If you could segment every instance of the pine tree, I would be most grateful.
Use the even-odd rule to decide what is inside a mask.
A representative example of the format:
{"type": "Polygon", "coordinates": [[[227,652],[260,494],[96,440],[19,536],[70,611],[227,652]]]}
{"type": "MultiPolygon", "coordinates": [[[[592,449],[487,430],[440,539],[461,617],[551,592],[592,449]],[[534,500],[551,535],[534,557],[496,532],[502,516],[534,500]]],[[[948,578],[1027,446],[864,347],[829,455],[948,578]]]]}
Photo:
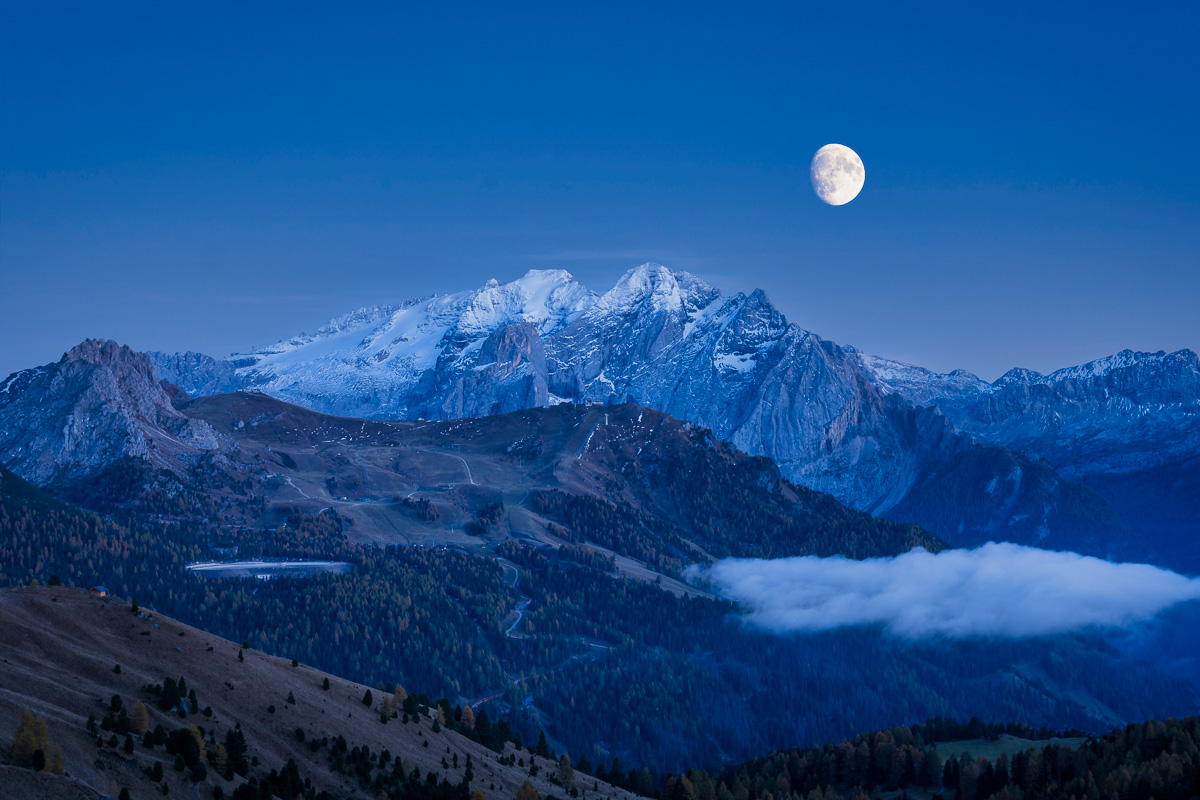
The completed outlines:
{"type": "Polygon", "coordinates": [[[543,730],[540,734],[535,750],[535,754],[542,757],[549,757],[549,747],[543,730]]]}
{"type": "MultiPolygon", "coordinates": [[[[637,789],[637,793],[649,798],[654,795],[654,781],[647,767],[643,767],[638,776],[637,789]]],[[[705,772],[705,778],[708,778],[706,787],[715,798],[715,788],[712,784],[712,781],[705,772]]],[[[702,794],[698,789],[697,794],[704,800],[702,794]]]]}
{"type": "Polygon", "coordinates": [[[364,706],[371,707],[373,704],[373,696],[371,690],[367,689],[363,697],[362,702],[364,706]]]}
{"type": "Polygon", "coordinates": [[[492,746],[491,735],[491,723],[486,711],[482,708],[476,718],[475,729],[482,743],[486,746],[492,746]]]}
{"type": "Polygon", "coordinates": [[[935,746],[928,751],[923,762],[919,782],[923,788],[927,788],[937,786],[943,770],[943,761],[935,746]]]}
{"type": "Polygon", "coordinates": [[[247,760],[248,746],[239,724],[234,729],[227,732],[224,741],[224,746],[228,760],[228,765],[235,773],[244,776],[249,768],[249,764],[247,760]]]}
{"type": "Polygon", "coordinates": [[[179,705],[181,697],[180,688],[172,678],[166,678],[163,683],[162,690],[159,701],[159,707],[166,711],[170,711],[174,709],[179,705]]]}

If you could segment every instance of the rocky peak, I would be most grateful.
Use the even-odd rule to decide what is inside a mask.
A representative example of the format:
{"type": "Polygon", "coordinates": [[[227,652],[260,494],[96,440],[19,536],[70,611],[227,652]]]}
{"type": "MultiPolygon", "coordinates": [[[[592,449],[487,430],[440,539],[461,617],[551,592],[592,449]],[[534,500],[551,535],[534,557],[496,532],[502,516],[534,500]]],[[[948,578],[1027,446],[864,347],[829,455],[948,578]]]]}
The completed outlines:
{"type": "Polygon", "coordinates": [[[171,399],[160,383],[151,357],[109,340],[89,339],[67,352],[59,362],[19,373],[9,384],[0,404],[0,449],[7,467],[25,479],[40,484],[73,480],[100,471],[123,458],[145,459],[159,466],[175,466],[200,452],[219,449],[219,438],[207,423],[186,418],[173,407],[171,399]]]}
{"type": "Polygon", "coordinates": [[[756,289],[748,296],[737,295],[741,300],[727,328],[726,338],[735,338],[746,348],[757,349],[777,340],[791,327],[801,334],[806,333],[797,326],[790,325],[785,317],[773,304],[766,293],[760,289],[756,289]]]}
{"type": "Polygon", "coordinates": [[[121,362],[136,366],[144,370],[150,376],[155,371],[148,355],[131,349],[128,345],[122,345],[110,339],[87,339],[65,353],[62,357],[61,362],[84,362],[97,365],[111,365],[121,362]]]}
{"type": "Polygon", "coordinates": [[[992,384],[995,387],[999,387],[1018,384],[1029,384],[1037,382],[1045,377],[1040,373],[1033,370],[1018,367],[1011,369],[1004,374],[992,384]]]}
{"type": "Polygon", "coordinates": [[[522,321],[504,325],[492,332],[484,342],[480,351],[480,364],[493,364],[506,365],[510,371],[525,364],[529,364],[534,370],[544,375],[546,370],[546,357],[544,345],[536,327],[531,323],[522,321]]]}
{"type": "Polygon", "coordinates": [[[638,313],[644,310],[657,311],[663,310],[689,312],[702,308],[719,296],[719,292],[700,279],[686,272],[677,273],[660,264],[648,262],[625,272],[614,286],[599,299],[596,305],[597,310],[609,313],[621,314],[638,313]]]}

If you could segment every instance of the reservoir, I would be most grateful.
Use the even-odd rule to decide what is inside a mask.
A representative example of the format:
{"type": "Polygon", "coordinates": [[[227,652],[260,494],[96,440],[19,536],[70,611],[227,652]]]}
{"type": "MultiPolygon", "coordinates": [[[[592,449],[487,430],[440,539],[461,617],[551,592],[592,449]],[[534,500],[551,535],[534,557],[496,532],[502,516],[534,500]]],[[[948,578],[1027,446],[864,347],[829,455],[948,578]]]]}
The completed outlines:
{"type": "Polygon", "coordinates": [[[346,573],[353,567],[349,562],[308,560],[249,560],[247,561],[220,561],[198,562],[186,565],[186,569],[206,577],[235,578],[253,578],[264,580],[282,576],[303,577],[323,573],[346,573]]]}

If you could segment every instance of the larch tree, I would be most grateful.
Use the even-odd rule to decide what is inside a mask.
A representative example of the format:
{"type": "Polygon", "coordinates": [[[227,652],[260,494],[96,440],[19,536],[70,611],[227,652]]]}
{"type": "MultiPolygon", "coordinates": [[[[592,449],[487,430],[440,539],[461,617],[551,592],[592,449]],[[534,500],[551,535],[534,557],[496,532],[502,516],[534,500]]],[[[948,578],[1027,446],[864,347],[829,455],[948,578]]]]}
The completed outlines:
{"type": "Polygon", "coordinates": [[[63,758],[62,747],[56,744],[52,748],[46,771],[58,775],[64,775],[63,758]]]}
{"type": "Polygon", "coordinates": [[[11,761],[13,765],[28,768],[32,767],[34,763],[34,754],[39,751],[45,756],[49,749],[48,725],[45,718],[35,714],[27,708],[20,717],[11,748],[11,761]]]}
{"type": "Polygon", "coordinates": [[[228,756],[224,744],[218,744],[209,756],[208,761],[213,770],[220,775],[224,775],[228,761],[228,756]]]}
{"type": "Polygon", "coordinates": [[[556,777],[560,785],[569,790],[575,788],[575,781],[574,770],[572,766],[570,758],[567,754],[563,754],[559,760],[556,777]]]}
{"type": "Polygon", "coordinates": [[[132,728],[139,736],[144,735],[149,728],[147,709],[142,701],[137,701],[133,707],[129,717],[132,728]]]}
{"type": "Polygon", "coordinates": [[[527,779],[518,790],[516,796],[516,800],[540,800],[539,794],[527,779]]]}

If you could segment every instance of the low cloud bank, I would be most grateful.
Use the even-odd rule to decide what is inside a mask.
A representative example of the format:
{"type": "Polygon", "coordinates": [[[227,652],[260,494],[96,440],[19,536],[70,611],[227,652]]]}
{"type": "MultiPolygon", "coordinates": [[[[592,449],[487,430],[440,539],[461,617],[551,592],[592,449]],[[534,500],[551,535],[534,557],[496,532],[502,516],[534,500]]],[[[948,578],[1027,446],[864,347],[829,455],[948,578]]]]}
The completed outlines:
{"type": "Polygon", "coordinates": [[[769,560],[725,559],[704,570],[693,568],[692,576],[709,580],[721,594],[746,608],[749,623],[778,632],[822,631],[851,626],[882,626],[894,634],[911,638],[1025,637],[1049,635],[1093,627],[1124,626],[1147,619],[1177,603],[1200,599],[1200,580],[1149,565],[1113,563],[1073,553],[1042,550],[1005,543],[989,543],[973,550],[950,550],[934,555],[920,548],[899,556],[858,561],[844,558],[801,557],[769,560]]]}

